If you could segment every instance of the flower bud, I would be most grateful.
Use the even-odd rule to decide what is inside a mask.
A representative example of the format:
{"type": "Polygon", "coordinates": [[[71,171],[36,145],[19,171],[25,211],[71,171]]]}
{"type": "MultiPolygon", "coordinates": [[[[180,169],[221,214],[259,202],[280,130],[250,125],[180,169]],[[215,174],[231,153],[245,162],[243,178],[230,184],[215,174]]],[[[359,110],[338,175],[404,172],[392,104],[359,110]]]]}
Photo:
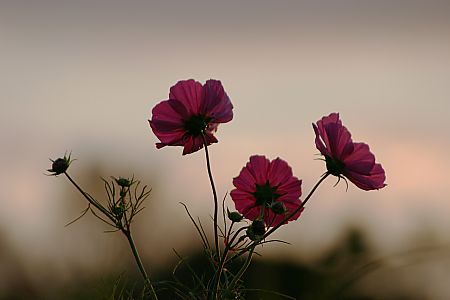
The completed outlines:
{"type": "Polygon", "coordinates": [[[263,237],[265,232],[265,225],[263,220],[259,219],[255,219],[246,231],[246,234],[249,239],[253,241],[258,241],[262,240],[263,237]]]}
{"type": "Polygon", "coordinates": [[[271,210],[274,211],[272,212],[278,215],[280,214],[284,214],[286,211],[286,207],[283,202],[275,201],[277,202],[273,202],[271,206],[271,210]]]}
{"type": "Polygon", "coordinates": [[[251,227],[252,229],[254,234],[260,236],[264,235],[266,231],[265,226],[264,220],[258,219],[256,219],[252,222],[251,227]]]}
{"type": "Polygon", "coordinates": [[[117,184],[122,187],[130,187],[132,183],[133,182],[126,178],[118,177],[120,178],[114,178],[117,184]]]}
{"type": "Polygon", "coordinates": [[[64,156],[63,158],[59,158],[55,160],[52,160],[52,168],[47,170],[47,171],[53,173],[50,175],[55,175],[53,176],[59,175],[66,172],[71,162],[70,158],[70,154],[69,157],[64,156]]]}
{"type": "Polygon", "coordinates": [[[227,215],[230,221],[231,220],[233,222],[238,222],[242,221],[243,217],[242,215],[235,211],[231,212],[227,209],[227,215]]]}

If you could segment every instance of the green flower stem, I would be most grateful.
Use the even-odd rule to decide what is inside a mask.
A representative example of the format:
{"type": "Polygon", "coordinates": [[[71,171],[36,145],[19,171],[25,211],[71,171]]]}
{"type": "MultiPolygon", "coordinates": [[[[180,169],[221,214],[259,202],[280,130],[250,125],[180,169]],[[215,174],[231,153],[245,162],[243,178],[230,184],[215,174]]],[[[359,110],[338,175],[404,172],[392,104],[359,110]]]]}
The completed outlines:
{"type": "Polygon", "coordinates": [[[95,207],[100,211],[106,216],[115,224],[115,220],[113,216],[99,203],[91,196],[84,191],[69,175],[67,172],[64,172],[64,173],[69,180],[77,189],[87,200],[87,201],[95,207]]]}
{"type": "MultiPolygon", "coordinates": [[[[129,188],[127,188],[121,187],[120,196],[120,200],[119,198],[120,204],[121,205],[122,205],[124,210],[123,217],[124,220],[126,225],[128,228],[128,230],[130,230],[129,225],[130,227],[130,222],[128,219],[127,215],[127,211],[126,207],[125,198],[127,194],[128,191],[129,193],[129,188]]],[[[129,195],[130,200],[131,202],[131,195],[129,195]]],[[[131,232],[130,233],[131,235],[131,232]]]]}
{"type": "Polygon", "coordinates": [[[214,202],[214,231],[215,245],[216,257],[219,258],[220,256],[219,248],[218,235],[218,200],[214,182],[211,169],[209,156],[207,144],[205,136],[202,132],[201,134],[205,150],[206,161],[207,165],[207,169],[211,186],[213,194],[214,202]]]}
{"type": "Polygon", "coordinates": [[[145,286],[150,290],[150,293],[151,299],[156,300],[158,299],[157,295],[151,282],[149,277],[146,272],[141,260],[138,252],[131,234],[131,232],[129,228],[127,229],[122,229],[122,231],[127,238],[127,239],[129,243],[136,262],[145,282],[145,286]]]}
{"type": "Polygon", "coordinates": [[[238,230],[230,240],[230,236],[231,230],[234,224],[234,222],[230,225],[230,229],[227,236],[227,243],[221,258],[219,262],[219,267],[216,272],[213,278],[214,285],[215,289],[215,299],[218,299],[219,288],[220,284],[220,280],[225,264],[228,253],[231,248],[232,244],[236,238],[237,236],[241,231],[246,229],[248,227],[243,227],[238,230]]]}
{"type": "Polygon", "coordinates": [[[276,230],[287,221],[291,218],[303,208],[308,201],[319,186],[319,185],[331,174],[327,172],[322,176],[309,193],[305,199],[302,203],[298,208],[288,215],[280,222],[275,226],[265,233],[263,239],[267,238],[268,236],[276,230]]]}
{"type": "Polygon", "coordinates": [[[251,262],[252,256],[255,248],[257,244],[251,246],[246,260],[244,264],[236,275],[231,282],[229,286],[230,289],[233,289],[236,284],[245,272],[249,266],[251,262]]]}
{"type": "Polygon", "coordinates": [[[249,228],[251,226],[245,226],[240,228],[234,233],[233,238],[232,236],[230,240],[229,238],[228,245],[228,250],[232,249],[232,247],[231,247],[234,242],[238,236],[240,232],[249,228]]]}
{"type": "MultiPolygon", "coordinates": [[[[145,286],[150,289],[150,295],[153,300],[158,300],[157,296],[153,286],[144,268],[131,234],[130,228],[130,224],[128,222],[127,218],[125,217],[127,228],[125,229],[121,224],[120,228],[126,237],[129,243],[133,254],[139,269],[143,277],[145,282],[145,286]]],[[[112,224],[116,224],[116,219],[99,203],[91,196],[87,193],[71,178],[67,172],[63,172],[69,180],[86,199],[86,200],[100,211],[114,223],[112,224]]],[[[120,201],[124,201],[122,195],[120,201]]]]}

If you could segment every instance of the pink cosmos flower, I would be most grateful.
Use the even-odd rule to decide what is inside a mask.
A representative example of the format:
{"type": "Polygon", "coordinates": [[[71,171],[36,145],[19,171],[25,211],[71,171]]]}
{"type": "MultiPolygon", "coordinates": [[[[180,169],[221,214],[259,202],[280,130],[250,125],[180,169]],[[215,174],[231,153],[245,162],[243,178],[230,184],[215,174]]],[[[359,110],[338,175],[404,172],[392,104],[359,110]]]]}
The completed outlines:
{"type": "MultiPolygon", "coordinates": [[[[239,175],[233,179],[233,184],[236,188],[231,191],[230,195],[235,203],[236,209],[248,219],[253,220],[260,217],[264,220],[266,226],[273,227],[282,222],[286,215],[291,213],[298,208],[301,204],[300,198],[301,194],[301,180],[293,176],[292,170],[286,162],[280,158],[270,161],[264,156],[255,155],[250,157],[249,161],[241,171],[239,175]]],[[[297,219],[300,215],[302,210],[298,210],[300,211],[290,218],[289,221],[297,219]]]]}
{"type": "Polygon", "coordinates": [[[160,141],[156,146],[158,149],[166,146],[184,146],[183,155],[192,153],[197,151],[204,146],[202,134],[204,136],[207,145],[218,142],[214,134],[217,129],[219,123],[225,123],[231,121],[233,117],[233,106],[220,81],[216,80],[208,80],[203,86],[198,82],[191,79],[178,82],[170,88],[169,99],[161,102],[152,109],[152,119],[149,120],[151,128],[160,141]]]}
{"type": "Polygon", "coordinates": [[[340,178],[344,176],[360,188],[364,190],[371,190],[383,188],[385,185],[385,173],[381,165],[375,162],[375,156],[370,152],[369,145],[362,143],[353,143],[350,132],[343,126],[338,113],[332,113],[328,116],[324,117],[315,124],[313,126],[316,135],[315,142],[317,148],[321,154],[325,156],[326,166],[329,173],[340,178]]]}

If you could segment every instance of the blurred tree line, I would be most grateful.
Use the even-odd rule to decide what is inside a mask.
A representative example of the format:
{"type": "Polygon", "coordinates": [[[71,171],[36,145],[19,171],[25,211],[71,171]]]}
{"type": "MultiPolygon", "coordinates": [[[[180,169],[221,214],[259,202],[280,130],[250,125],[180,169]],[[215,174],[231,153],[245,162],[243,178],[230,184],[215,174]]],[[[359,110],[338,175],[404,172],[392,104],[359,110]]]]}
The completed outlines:
{"type": "MultiPolygon", "coordinates": [[[[360,279],[371,272],[382,266],[382,262],[371,261],[371,253],[363,234],[359,230],[354,229],[347,232],[346,236],[314,262],[306,264],[296,263],[280,260],[254,259],[244,278],[245,285],[242,291],[243,299],[255,300],[288,299],[280,294],[287,295],[295,299],[310,300],[329,300],[333,299],[352,300],[370,300],[381,299],[371,295],[362,287],[358,284],[360,279]]],[[[2,286],[3,292],[0,299],[5,300],[34,299],[62,299],[73,300],[96,299],[139,299],[142,288],[140,275],[136,272],[124,274],[106,274],[99,276],[84,276],[68,285],[63,287],[58,287],[56,278],[44,286],[36,287],[21,269],[13,271],[14,276],[7,281],[8,286],[2,286]]],[[[179,280],[188,284],[191,280],[191,273],[189,267],[208,276],[208,263],[204,258],[202,251],[191,253],[177,269],[176,275],[179,280]]],[[[4,243],[0,241],[1,259],[2,264],[9,262],[11,268],[15,258],[13,253],[9,252],[4,243]]],[[[177,264],[175,260],[172,265],[154,275],[155,280],[163,281],[173,279],[170,270],[177,264]]],[[[404,295],[383,296],[383,299],[419,299],[405,291],[404,295]]],[[[178,299],[171,291],[160,289],[159,294],[161,299],[178,299]]],[[[134,265],[130,265],[128,270],[135,270],[134,265]]]]}

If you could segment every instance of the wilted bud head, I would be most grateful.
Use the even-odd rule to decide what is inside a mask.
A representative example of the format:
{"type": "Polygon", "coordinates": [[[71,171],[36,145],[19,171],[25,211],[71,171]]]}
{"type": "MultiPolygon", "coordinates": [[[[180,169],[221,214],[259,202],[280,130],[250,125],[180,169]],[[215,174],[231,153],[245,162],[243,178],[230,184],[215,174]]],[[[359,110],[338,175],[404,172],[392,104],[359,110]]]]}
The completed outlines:
{"type": "Polygon", "coordinates": [[[271,206],[271,210],[274,211],[272,212],[278,215],[280,214],[284,214],[286,211],[286,205],[285,207],[284,203],[276,201],[277,202],[273,202],[271,206]]]}
{"type": "Polygon", "coordinates": [[[243,217],[242,215],[235,211],[231,212],[228,209],[227,211],[227,215],[230,221],[231,220],[233,222],[238,222],[242,221],[243,217]]]}
{"type": "Polygon", "coordinates": [[[52,164],[52,168],[47,170],[52,173],[54,173],[50,175],[55,175],[55,176],[63,173],[67,170],[71,162],[70,160],[70,156],[68,157],[64,156],[63,158],[59,158],[53,161],[52,164]]]}
{"type": "Polygon", "coordinates": [[[252,229],[254,234],[260,236],[264,235],[266,231],[264,220],[258,219],[256,219],[252,222],[251,227],[252,229]]]}
{"type": "Polygon", "coordinates": [[[116,177],[115,180],[116,182],[119,186],[124,187],[130,187],[132,183],[133,182],[126,178],[119,177],[118,180],[116,177]]]}

